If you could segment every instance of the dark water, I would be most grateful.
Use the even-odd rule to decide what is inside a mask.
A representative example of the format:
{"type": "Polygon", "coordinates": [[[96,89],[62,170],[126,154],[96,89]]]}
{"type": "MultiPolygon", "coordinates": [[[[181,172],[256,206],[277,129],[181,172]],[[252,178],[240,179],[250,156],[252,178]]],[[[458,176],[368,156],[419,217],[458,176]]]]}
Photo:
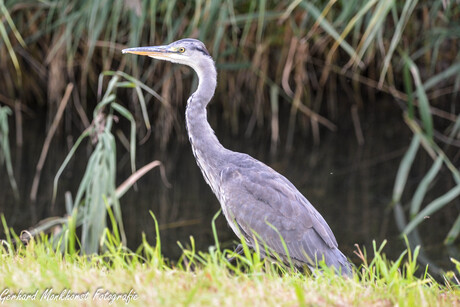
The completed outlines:
{"type": "MultiPolygon", "coordinates": [[[[390,258],[396,259],[405,247],[396,226],[393,211],[389,206],[394,182],[399,163],[410,141],[412,134],[402,121],[402,112],[389,101],[383,101],[362,111],[361,123],[365,141],[363,146],[358,146],[350,116],[346,115],[338,123],[338,132],[322,131],[320,145],[314,146],[310,135],[296,134],[293,151],[286,152],[283,147],[285,133],[281,132],[281,144],[277,154],[270,156],[270,145],[266,137],[260,137],[256,134],[249,138],[244,137],[244,131],[234,136],[216,122],[211,122],[224,146],[233,150],[245,152],[266,163],[290,179],[326,219],[335,234],[341,250],[356,263],[360,262],[353,252],[356,244],[366,248],[370,254],[373,239],[379,244],[386,238],[389,242],[384,250],[390,258]]],[[[154,223],[148,212],[152,210],[159,220],[163,254],[172,259],[177,259],[181,253],[177,241],[187,246],[190,235],[194,237],[198,249],[205,250],[214,243],[211,227],[212,216],[220,209],[218,202],[204,181],[187,142],[172,142],[166,153],[159,151],[155,142],[151,140],[137,149],[137,168],[155,159],[164,163],[168,179],[173,187],[168,188],[164,185],[157,170],[150,172],[138,182],[137,191],[131,190],[121,200],[122,209],[129,246],[134,249],[141,243],[141,233],[145,232],[149,241],[154,242],[154,223]]],[[[28,119],[24,125],[25,142],[21,150],[14,145],[14,130],[11,139],[15,175],[20,187],[21,199],[19,203],[14,202],[4,168],[0,169],[0,211],[4,214],[9,225],[19,232],[34,225],[34,213],[30,206],[29,195],[32,180],[45,135],[43,123],[41,119],[28,119]]],[[[52,180],[69,149],[65,137],[56,137],[49,152],[42,175],[35,212],[36,219],[65,214],[63,192],[68,190],[75,194],[90,151],[90,146],[82,146],[62,177],[56,207],[51,211],[52,180]]],[[[451,268],[448,251],[442,246],[442,241],[457,215],[444,211],[430,218],[421,230],[425,251],[432,262],[445,269],[451,268]]],[[[223,247],[233,247],[235,239],[223,216],[217,219],[217,231],[223,247]]],[[[120,171],[117,180],[120,184],[129,174],[129,160],[126,151],[120,149],[118,153],[120,171]]],[[[409,181],[409,187],[417,184],[429,165],[430,160],[418,159],[416,167],[420,169],[420,175],[414,174],[409,181]]],[[[288,125],[281,121],[280,127],[288,125]]],[[[210,113],[216,110],[211,106],[210,113]]]]}

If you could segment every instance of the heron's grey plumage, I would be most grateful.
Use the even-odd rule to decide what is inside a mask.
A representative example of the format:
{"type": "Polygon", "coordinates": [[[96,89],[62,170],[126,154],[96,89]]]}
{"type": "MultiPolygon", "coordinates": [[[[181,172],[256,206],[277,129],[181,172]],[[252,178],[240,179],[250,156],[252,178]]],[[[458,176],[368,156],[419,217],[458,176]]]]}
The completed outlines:
{"type": "Polygon", "coordinates": [[[251,247],[260,244],[260,250],[264,250],[264,244],[287,261],[286,251],[281,240],[281,236],[294,263],[299,265],[306,264],[312,267],[317,266],[315,262],[324,258],[326,265],[334,267],[345,275],[351,275],[351,265],[338,248],[337,242],[329,226],[320,214],[289,180],[265,164],[246,154],[230,151],[222,146],[215,135],[207,120],[206,107],[214,94],[217,82],[217,74],[213,60],[203,43],[194,39],[183,39],[166,46],[133,48],[122,50],[124,52],[148,55],[155,58],[191,66],[198,75],[199,83],[197,90],[188,98],[186,110],[186,125],[193,153],[206,181],[210,186],[222,206],[223,212],[229,224],[238,237],[245,240],[251,247]]]}

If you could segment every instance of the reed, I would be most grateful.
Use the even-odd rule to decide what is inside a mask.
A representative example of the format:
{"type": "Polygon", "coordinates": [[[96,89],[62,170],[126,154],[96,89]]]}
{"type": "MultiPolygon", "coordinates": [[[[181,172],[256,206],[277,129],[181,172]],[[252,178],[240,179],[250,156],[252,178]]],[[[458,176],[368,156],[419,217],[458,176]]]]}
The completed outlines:
{"type": "MultiPolygon", "coordinates": [[[[306,122],[308,126],[322,126],[333,129],[326,119],[335,121],[340,104],[339,96],[347,82],[342,81],[351,77],[354,81],[350,100],[362,104],[370,103],[358,90],[365,86],[375,93],[382,91],[407,102],[402,75],[405,65],[400,65],[410,59],[420,70],[419,78],[431,105],[439,101],[431,98],[455,99],[460,84],[459,61],[455,48],[458,44],[459,25],[453,22],[460,12],[451,1],[407,1],[403,4],[389,0],[359,1],[256,1],[194,2],[181,1],[169,2],[157,1],[125,3],[121,1],[71,1],[67,0],[26,5],[12,1],[2,1],[1,6],[4,16],[0,29],[3,41],[0,48],[11,56],[1,58],[0,63],[5,72],[5,88],[16,88],[7,80],[21,80],[21,88],[26,93],[20,103],[31,105],[36,98],[45,97],[52,117],[67,84],[71,82],[79,86],[74,100],[86,110],[101,71],[117,69],[130,73],[142,82],[148,82],[170,102],[169,107],[162,104],[149,111],[150,115],[164,113],[165,118],[154,118],[157,136],[169,139],[183,104],[189,81],[183,79],[175,68],[163,77],[157,74],[156,65],[162,65],[146,59],[121,57],[120,48],[131,46],[167,43],[182,37],[192,36],[204,40],[216,60],[221,73],[216,101],[227,101],[230,92],[235,105],[223,104],[228,123],[238,129],[237,118],[249,116],[253,118],[246,130],[250,133],[254,124],[264,124],[267,118],[278,122],[276,106],[291,105],[292,113],[290,129],[306,129],[299,122],[306,122]],[[242,99],[249,96],[255,104],[247,106],[242,99]],[[37,77],[48,75],[43,85],[37,77]],[[175,81],[175,89],[171,88],[171,76],[175,81]],[[323,107],[324,101],[334,102],[323,107]],[[31,72],[23,73],[26,68],[31,72]]],[[[270,129],[274,140],[281,138],[275,124],[270,129]]],[[[5,102],[15,96],[11,90],[5,102]]],[[[319,134],[314,132],[313,136],[319,139],[319,134]]],[[[83,125],[90,124],[81,119],[83,125]]]]}
{"type": "Polygon", "coordinates": [[[19,194],[17,184],[14,176],[12,164],[10,147],[9,142],[9,131],[8,116],[12,114],[11,109],[6,106],[0,108],[0,167],[5,166],[8,176],[11,188],[16,201],[19,200],[19,194]]]}
{"type": "MultiPolygon", "coordinates": [[[[81,249],[86,254],[98,253],[102,249],[101,240],[106,233],[105,231],[107,218],[113,223],[114,235],[110,239],[121,239],[123,246],[127,245],[121,211],[120,198],[140,177],[153,168],[162,165],[157,160],[136,171],[135,159],[136,143],[136,124],[132,115],[126,108],[115,102],[116,98],[115,92],[119,88],[133,88],[139,95],[139,99],[145,111],[144,95],[141,89],[142,84],[123,73],[107,72],[101,75],[101,84],[104,76],[111,76],[104,94],[94,110],[92,124],[82,133],[59,169],[54,180],[53,207],[56,200],[57,189],[60,176],[85,138],[89,138],[95,146],[89,158],[86,169],[76,193],[74,201],[68,192],[65,201],[68,219],[57,219],[62,222],[62,228],[57,234],[58,242],[64,235],[68,238],[62,248],[69,250],[75,250],[75,229],[81,226],[81,249]],[[115,136],[111,133],[115,118],[115,112],[129,121],[131,127],[129,140],[126,146],[130,154],[132,175],[122,184],[117,189],[116,184],[117,161],[115,136]]],[[[42,231],[48,227],[54,227],[55,219],[42,225],[38,230],[42,231]]],[[[149,127],[148,117],[145,124],[149,127]]]]}

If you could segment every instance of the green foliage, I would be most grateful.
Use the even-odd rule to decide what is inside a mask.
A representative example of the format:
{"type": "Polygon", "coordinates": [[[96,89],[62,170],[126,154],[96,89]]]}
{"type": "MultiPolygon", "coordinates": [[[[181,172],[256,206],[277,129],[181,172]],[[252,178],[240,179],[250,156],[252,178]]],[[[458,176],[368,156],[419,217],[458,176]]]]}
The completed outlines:
{"type": "MultiPolygon", "coordinates": [[[[70,197],[66,197],[66,208],[69,219],[64,221],[63,229],[58,236],[66,235],[65,244],[61,246],[70,252],[75,251],[75,229],[81,226],[81,239],[80,246],[85,254],[97,253],[102,248],[101,239],[105,234],[112,245],[121,240],[122,245],[126,245],[126,238],[124,230],[119,199],[135,181],[122,185],[121,189],[117,190],[116,183],[116,147],[115,138],[111,132],[116,112],[130,122],[131,128],[129,145],[132,173],[136,171],[135,163],[136,135],[136,124],[132,115],[128,110],[116,102],[116,89],[122,87],[135,88],[145,111],[145,104],[144,98],[138,81],[127,75],[122,73],[107,72],[100,76],[106,75],[111,76],[105,93],[93,112],[93,123],[79,138],[67,156],[57,173],[54,181],[53,204],[56,197],[58,183],[60,176],[82,142],[86,138],[91,138],[95,146],[89,160],[74,201],[70,197]],[[106,227],[107,213],[113,227],[113,235],[106,233],[106,227]],[[129,81],[119,80],[123,78],[129,81]]],[[[146,116],[146,126],[150,127],[146,116]]],[[[46,223],[46,227],[51,226],[46,223]]]]}
{"type": "MultiPolygon", "coordinates": [[[[285,148],[292,146],[294,131],[300,128],[311,132],[316,142],[320,140],[319,125],[331,130],[337,129],[333,122],[339,119],[337,110],[343,106],[343,93],[352,93],[348,99],[355,108],[373,102],[361,93],[386,93],[402,103],[408,114],[404,119],[413,133],[412,141],[401,163],[394,185],[393,206],[401,206],[407,202],[411,220],[402,222],[401,232],[408,235],[423,223],[424,217],[445,208],[460,195],[460,177],[452,145],[459,140],[460,122],[457,108],[460,85],[460,60],[457,48],[460,39],[459,6],[453,1],[412,0],[403,2],[390,0],[314,1],[165,1],[71,0],[38,2],[27,5],[17,1],[0,0],[0,9],[3,17],[0,26],[0,52],[8,56],[0,57],[0,65],[4,77],[0,81],[0,88],[7,89],[1,101],[12,106],[18,93],[23,93],[20,102],[25,107],[45,102],[50,113],[54,111],[61,93],[68,83],[76,83],[79,90],[74,93],[74,105],[87,112],[94,106],[86,100],[94,93],[100,93],[103,81],[95,89],[95,84],[105,76],[113,77],[93,116],[93,122],[77,141],[56,177],[58,178],[82,141],[91,136],[97,143],[74,202],[69,195],[66,199],[67,213],[71,216],[68,230],[72,233],[82,225],[84,232],[82,243],[93,253],[106,225],[98,223],[106,217],[107,204],[113,207],[113,214],[120,226],[120,237],[123,241],[120,207],[115,186],[115,141],[110,129],[116,113],[125,118],[131,123],[129,152],[134,173],[135,136],[136,130],[134,114],[140,114],[149,132],[151,119],[154,133],[164,147],[178,123],[190,80],[183,81],[181,70],[169,66],[164,75],[159,75],[156,65],[162,65],[147,58],[121,57],[120,49],[127,47],[167,43],[183,37],[197,37],[205,42],[216,61],[220,74],[216,100],[223,102],[223,119],[236,131],[241,128],[239,118],[250,116],[252,120],[244,128],[249,135],[256,126],[269,122],[273,152],[280,144],[280,110],[287,105],[290,109],[285,148]],[[413,192],[407,186],[414,163],[421,155],[428,155],[432,161],[413,192]],[[128,109],[115,102],[114,90],[121,87],[134,87],[136,92],[128,109]],[[453,179],[451,185],[433,197],[432,187],[445,169],[453,179]],[[129,72],[135,77],[119,72],[99,73],[113,68],[129,72]],[[147,105],[152,98],[161,101],[147,110],[147,105]],[[153,91],[143,84],[147,80],[153,91]]],[[[453,244],[460,232],[460,214],[445,237],[445,244],[453,244]]],[[[1,145],[13,191],[15,185],[4,132],[1,145]]],[[[72,109],[72,120],[86,124],[84,118],[72,109]]],[[[70,241],[69,250],[77,249],[75,242],[70,241]]],[[[356,132],[362,128],[353,120],[356,132]]],[[[0,121],[3,130],[6,118],[0,121]]]]}
{"type": "MultiPolygon", "coordinates": [[[[221,69],[223,81],[217,90],[218,101],[226,101],[230,87],[236,92],[234,110],[224,104],[225,111],[235,116],[254,111],[256,122],[263,123],[270,113],[259,115],[258,111],[269,112],[274,101],[292,105],[292,112],[305,121],[304,117],[310,118],[312,125],[319,124],[331,128],[322,117],[333,119],[337,103],[321,108],[323,93],[338,103],[336,91],[326,92],[326,88],[337,89],[340,79],[330,74],[359,81],[353,85],[353,92],[358,96],[359,82],[407,101],[401,89],[402,62],[413,62],[419,69],[419,77],[413,80],[423,82],[428,99],[437,92],[433,85],[442,84],[445,90],[443,95],[457,92],[460,86],[459,59],[448,47],[458,43],[460,28],[455,21],[460,13],[457,7],[450,2],[413,0],[402,3],[392,0],[354,1],[195,1],[132,1],[128,3],[116,0],[102,1],[53,1],[27,6],[18,6],[15,1],[1,1],[0,6],[7,24],[0,24],[0,33],[4,42],[0,47],[6,49],[11,56],[0,59],[1,66],[8,68],[11,64],[25,87],[38,83],[33,79],[49,70],[48,86],[30,88],[31,92],[50,91],[33,97],[51,97],[49,104],[56,103],[55,99],[68,83],[77,80],[81,102],[85,102],[100,72],[118,67],[133,74],[136,78],[162,88],[170,97],[163,99],[169,102],[155,107],[165,113],[155,119],[157,136],[168,139],[184,100],[184,91],[188,86],[183,85],[178,70],[173,70],[165,76],[159,76],[154,63],[148,59],[121,58],[120,50],[124,47],[167,43],[183,37],[197,37],[206,43],[221,69]],[[23,59],[15,54],[24,48],[37,63],[32,64],[33,73],[21,74],[23,59]],[[252,95],[255,108],[242,107],[241,100],[260,86],[260,92],[252,95]],[[272,84],[283,84],[274,98],[272,84]],[[318,99],[313,100],[308,92],[318,92],[318,99]],[[175,91],[168,80],[175,75],[175,91]],[[46,65],[39,66],[43,58],[46,65]]],[[[237,129],[238,121],[228,115],[229,123],[237,129]]],[[[423,122],[428,125],[428,113],[422,112],[423,122]]],[[[6,69],[4,74],[9,75],[12,70],[6,69]]],[[[273,133],[278,137],[275,124],[273,133]]]]}
{"type": "MultiPolygon", "coordinates": [[[[460,72],[460,67],[458,63],[433,76],[424,82],[422,82],[419,68],[415,63],[406,53],[402,52],[405,67],[404,76],[405,89],[408,97],[408,112],[405,116],[405,120],[414,135],[410,146],[400,163],[394,186],[392,204],[400,207],[403,193],[406,189],[406,183],[416,157],[420,156],[419,149],[421,144],[425,152],[433,161],[431,166],[418,184],[410,202],[410,220],[407,224],[404,212],[400,210],[395,211],[399,222],[399,226],[403,235],[409,235],[413,231],[415,236],[409,236],[415,240],[414,244],[422,244],[415,227],[421,227],[426,218],[450,204],[460,196],[460,173],[449,158],[446,152],[447,147],[442,148],[435,142],[434,137],[436,131],[433,122],[433,109],[428,98],[427,91],[439,83],[444,82],[454,75],[458,76],[460,72]],[[426,207],[421,206],[430,195],[430,191],[438,178],[446,175],[439,173],[444,166],[452,177],[453,187],[447,188],[433,200],[427,202],[426,207]],[[414,113],[415,101],[419,111],[420,125],[414,113]],[[412,82],[416,86],[413,92],[412,82]]],[[[445,238],[444,244],[448,245],[453,243],[460,233],[460,213],[445,238]]],[[[457,123],[460,119],[459,115],[452,126],[448,143],[453,140],[452,136],[457,133],[458,129],[457,123]]]]}
{"type": "MultiPolygon", "coordinates": [[[[247,304],[270,305],[297,305],[301,306],[318,305],[381,305],[417,306],[422,305],[452,306],[457,303],[460,289],[455,282],[460,271],[460,262],[453,260],[457,271],[447,273],[443,284],[439,283],[425,272],[419,272],[417,266],[418,248],[413,254],[409,248],[394,262],[388,261],[383,252],[385,241],[379,247],[373,242],[373,254],[369,260],[366,250],[362,251],[358,248],[356,252],[362,262],[351,278],[342,278],[326,267],[318,275],[303,275],[298,272],[280,270],[268,259],[253,261],[259,258],[256,251],[239,257],[239,266],[231,266],[227,258],[232,252],[211,246],[208,252],[197,252],[193,250],[193,238],[191,238],[192,247],[184,250],[184,254],[177,264],[171,265],[161,254],[160,232],[154,215],[157,241],[153,246],[144,240],[137,251],[133,252],[123,247],[117,232],[116,220],[108,208],[112,224],[111,230],[105,228],[102,242],[107,248],[103,254],[83,256],[54,248],[51,238],[45,235],[38,236],[24,245],[1,217],[7,239],[0,246],[2,286],[13,292],[21,290],[25,293],[44,290],[51,287],[57,292],[67,289],[73,292],[94,292],[101,287],[112,292],[127,293],[132,289],[138,296],[136,305],[209,305],[216,301],[223,305],[247,304]]],[[[79,301],[59,301],[58,304],[79,305],[79,301]]],[[[36,300],[37,304],[49,305],[57,302],[36,300]]]]}
{"type": "Polygon", "coordinates": [[[16,81],[18,86],[22,86],[22,71],[17,57],[11,42],[9,38],[8,31],[3,22],[5,20],[14,36],[21,45],[21,46],[25,48],[26,44],[23,39],[20,33],[16,27],[14,22],[9,13],[8,9],[5,4],[4,0],[0,0],[0,10],[2,18],[2,23],[0,23],[0,36],[4,43],[7,49],[10,58],[15,70],[16,74],[16,81]]]}
{"type": "Polygon", "coordinates": [[[6,168],[10,184],[13,191],[14,196],[18,201],[19,195],[17,184],[14,176],[12,164],[10,148],[9,141],[9,131],[8,116],[12,113],[10,108],[5,106],[0,108],[0,168],[4,163],[6,168]]]}
{"type": "MultiPolygon", "coordinates": [[[[419,183],[412,197],[410,208],[410,217],[411,221],[407,224],[403,222],[402,235],[408,235],[429,216],[449,204],[460,195],[460,173],[441,148],[434,143],[430,134],[426,133],[415,120],[406,117],[406,122],[412,130],[414,135],[411,145],[402,160],[396,178],[393,195],[393,205],[400,204],[402,194],[406,187],[407,178],[412,167],[420,144],[424,148],[426,152],[433,160],[433,164],[419,183]],[[444,192],[421,209],[423,200],[427,195],[442,166],[445,166],[450,173],[455,184],[452,188],[444,192]]],[[[452,244],[458,236],[460,232],[460,227],[459,216],[444,240],[444,244],[452,244]]],[[[403,211],[398,211],[398,215],[402,215],[403,211]]],[[[403,216],[399,220],[406,220],[403,216]]]]}

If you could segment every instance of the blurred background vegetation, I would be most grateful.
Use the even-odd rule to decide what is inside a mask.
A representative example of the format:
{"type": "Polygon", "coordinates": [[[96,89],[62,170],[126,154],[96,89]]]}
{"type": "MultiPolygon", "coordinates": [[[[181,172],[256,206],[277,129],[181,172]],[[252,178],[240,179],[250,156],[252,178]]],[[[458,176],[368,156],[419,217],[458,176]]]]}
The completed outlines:
{"type": "MultiPolygon", "coordinates": [[[[56,212],[51,209],[51,193],[40,189],[36,181],[22,185],[18,192],[14,178],[19,170],[12,168],[10,146],[17,154],[32,131],[40,136],[48,135],[28,166],[31,177],[39,177],[47,158],[47,148],[55,135],[64,140],[65,155],[73,147],[76,137],[92,126],[92,115],[111,79],[100,77],[103,71],[124,71],[138,81],[137,90],[119,89],[114,92],[117,101],[133,116],[138,146],[148,140],[159,150],[167,153],[176,142],[187,142],[183,120],[185,101],[196,84],[196,77],[189,69],[155,61],[145,57],[122,56],[121,49],[128,47],[165,44],[184,37],[194,37],[203,41],[215,60],[219,74],[217,90],[209,117],[212,125],[231,139],[256,138],[273,157],[293,155],[300,148],[318,148],[327,134],[339,134],[345,126],[356,149],[366,145],[366,123],[378,116],[393,123],[395,111],[398,115],[396,127],[410,133],[396,159],[396,171],[391,173],[393,189],[381,210],[394,212],[399,233],[407,234],[414,244],[423,243],[417,228],[436,212],[444,212],[442,242],[456,256],[460,227],[460,176],[458,170],[460,155],[459,88],[460,84],[460,9],[458,1],[448,0],[421,1],[363,0],[337,1],[237,1],[188,1],[94,0],[26,1],[0,0],[0,69],[0,172],[7,172],[8,185],[1,185],[17,194],[18,203],[34,205],[38,194],[44,201],[46,207],[36,214],[37,220],[56,212]],[[153,89],[140,95],[139,84],[146,84],[153,89]],[[38,118],[43,124],[39,129],[27,125],[38,118]]],[[[121,143],[129,144],[121,129],[117,133],[121,143]]],[[[13,201],[5,197],[0,204],[0,211],[13,201]]],[[[59,166],[63,160],[54,161],[49,162],[59,166]]],[[[171,156],[159,154],[163,161],[171,156]]],[[[354,232],[351,228],[347,233],[352,238],[354,232]]],[[[379,172],[369,176],[380,177],[379,172]]]]}

